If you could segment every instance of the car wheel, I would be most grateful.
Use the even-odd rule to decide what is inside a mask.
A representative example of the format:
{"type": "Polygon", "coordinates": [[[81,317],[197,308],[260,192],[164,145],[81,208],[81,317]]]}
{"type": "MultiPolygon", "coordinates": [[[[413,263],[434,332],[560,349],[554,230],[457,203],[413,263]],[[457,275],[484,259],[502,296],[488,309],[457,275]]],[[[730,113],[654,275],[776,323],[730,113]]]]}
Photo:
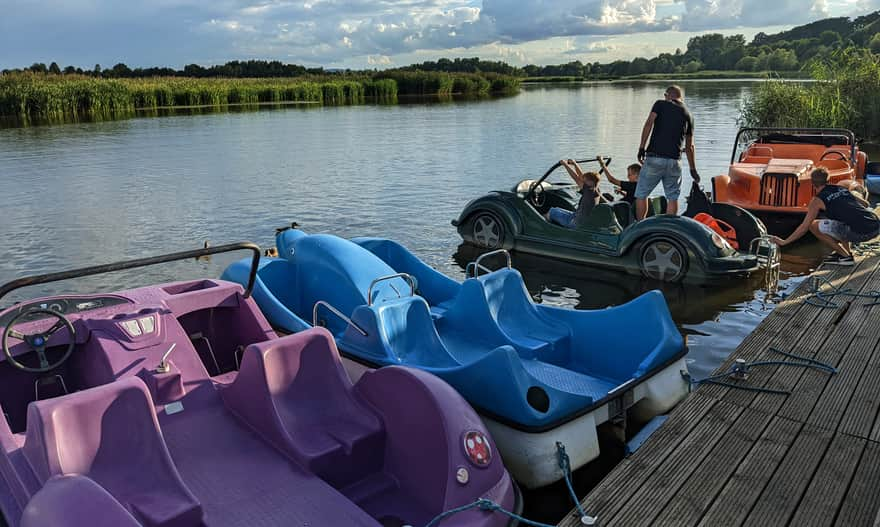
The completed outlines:
{"type": "Polygon", "coordinates": [[[487,212],[480,212],[475,215],[470,223],[472,241],[479,247],[490,249],[496,249],[504,247],[507,235],[505,225],[498,217],[491,213],[487,212]]]}
{"type": "Polygon", "coordinates": [[[651,279],[669,282],[677,282],[685,277],[688,266],[688,255],[686,250],[677,242],[664,238],[657,238],[649,240],[642,244],[639,253],[639,267],[643,275],[651,279]]]}

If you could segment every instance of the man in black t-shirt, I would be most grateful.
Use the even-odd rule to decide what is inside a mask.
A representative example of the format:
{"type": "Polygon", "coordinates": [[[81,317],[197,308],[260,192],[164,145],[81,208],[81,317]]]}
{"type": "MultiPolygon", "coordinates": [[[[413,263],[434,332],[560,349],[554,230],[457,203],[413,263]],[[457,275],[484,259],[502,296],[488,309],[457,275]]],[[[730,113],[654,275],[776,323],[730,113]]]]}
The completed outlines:
{"type": "Polygon", "coordinates": [[[840,265],[855,265],[850,244],[868,241],[880,235],[880,219],[868,208],[869,202],[841,187],[828,183],[828,172],[823,168],[817,168],[811,174],[811,182],[816,191],[816,196],[811,199],[804,220],[792,234],[784,240],[774,236],[769,237],[780,246],[788,245],[803,236],[809,230],[821,241],[832,248],[834,252],[824,259],[826,263],[840,265]],[[824,211],[827,219],[817,219],[819,211],[824,211]]]}
{"type": "Polygon", "coordinates": [[[636,201],[636,219],[644,219],[647,212],[647,197],[662,180],[667,203],[667,214],[677,214],[681,185],[681,169],[680,160],[682,148],[686,152],[690,167],[691,178],[698,183],[699,177],[695,165],[695,152],[693,138],[693,118],[683,102],[683,92],[680,87],[673,85],[668,87],[664,95],[664,99],[655,102],[644,125],[637,157],[643,165],[635,195],[636,201]]]}

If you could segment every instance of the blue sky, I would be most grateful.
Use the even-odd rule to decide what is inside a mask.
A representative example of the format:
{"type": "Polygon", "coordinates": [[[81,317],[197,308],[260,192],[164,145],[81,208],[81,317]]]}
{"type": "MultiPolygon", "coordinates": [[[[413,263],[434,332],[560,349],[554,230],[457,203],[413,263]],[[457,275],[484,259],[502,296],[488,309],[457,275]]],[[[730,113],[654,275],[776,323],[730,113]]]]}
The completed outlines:
{"type": "Polygon", "coordinates": [[[705,32],[744,33],[749,39],[759,31],[772,32],[828,16],[853,16],[880,9],[880,0],[396,0],[136,0],[0,0],[0,68],[23,67],[35,62],[67,64],[91,68],[96,62],[107,68],[120,61],[134,67],[158,65],[180,67],[188,63],[215,64],[234,59],[265,59],[326,67],[385,68],[444,57],[478,57],[521,65],[561,63],[574,60],[609,62],[684,48],[689,37],[705,32]]]}

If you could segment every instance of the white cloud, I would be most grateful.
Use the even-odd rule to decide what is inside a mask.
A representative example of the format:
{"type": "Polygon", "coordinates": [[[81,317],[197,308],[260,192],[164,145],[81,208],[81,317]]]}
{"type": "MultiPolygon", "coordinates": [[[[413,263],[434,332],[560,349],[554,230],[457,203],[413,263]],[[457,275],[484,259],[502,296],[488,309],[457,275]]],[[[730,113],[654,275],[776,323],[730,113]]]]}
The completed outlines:
{"type": "Polygon", "coordinates": [[[685,30],[702,30],[741,27],[756,27],[783,22],[790,25],[800,24],[829,16],[825,0],[684,0],[685,12],[682,17],[680,27],[685,30]]]}
{"type": "Polygon", "coordinates": [[[382,55],[373,56],[375,55],[368,55],[367,58],[367,64],[374,66],[390,66],[393,62],[390,57],[382,55]]]}
{"type": "Polygon", "coordinates": [[[96,62],[111,64],[121,61],[136,66],[222,63],[234,59],[276,59],[313,65],[358,67],[406,63],[403,56],[430,60],[442,56],[476,56],[519,63],[533,61],[537,63],[562,62],[579,55],[595,60],[649,56],[658,49],[665,51],[673,40],[681,47],[684,32],[766,27],[768,23],[798,24],[833,13],[852,14],[880,8],[880,0],[564,0],[211,0],[160,0],[126,3],[110,0],[4,0],[11,3],[0,20],[1,67],[16,67],[39,61],[91,66],[96,62]],[[28,36],[39,33],[45,36],[35,41],[28,36]],[[51,35],[42,31],[44,27],[53,27],[51,35]]]}

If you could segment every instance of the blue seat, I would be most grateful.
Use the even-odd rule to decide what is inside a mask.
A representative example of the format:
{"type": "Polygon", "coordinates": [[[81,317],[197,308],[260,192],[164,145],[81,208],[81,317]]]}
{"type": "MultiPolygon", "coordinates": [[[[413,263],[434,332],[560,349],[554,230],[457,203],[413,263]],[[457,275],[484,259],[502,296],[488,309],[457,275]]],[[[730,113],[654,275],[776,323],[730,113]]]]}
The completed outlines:
{"type": "MultiPolygon", "coordinates": [[[[259,270],[254,297],[270,321],[294,332],[309,325],[315,301],[328,301],[352,322],[320,310],[320,321],[331,331],[341,351],[376,366],[399,364],[424,369],[446,380],[476,407],[519,428],[544,427],[579,415],[605,397],[617,386],[646,375],[680,354],[684,346],[660,292],[651,292],[623,306],[597,311],[573,311],[534,304],[518,272],[507,268],[459,283],[438,272],[393,241],[371,238],[344,239],[325,235],[308,235],[296,230],[279,232],[277,242],[282,259],[265,259],[259,270]],[[627,330],[632,320],[640,320],[640,332],[620,342],[615,335],[627,330]],[[417,294],[412,295],[407,281],[399,278],[375,280],[402,272],[413,276],[417,294]]],[[[244,260],[228,268],[223,277],[244,283],[248,264],[244,260]]]]}

